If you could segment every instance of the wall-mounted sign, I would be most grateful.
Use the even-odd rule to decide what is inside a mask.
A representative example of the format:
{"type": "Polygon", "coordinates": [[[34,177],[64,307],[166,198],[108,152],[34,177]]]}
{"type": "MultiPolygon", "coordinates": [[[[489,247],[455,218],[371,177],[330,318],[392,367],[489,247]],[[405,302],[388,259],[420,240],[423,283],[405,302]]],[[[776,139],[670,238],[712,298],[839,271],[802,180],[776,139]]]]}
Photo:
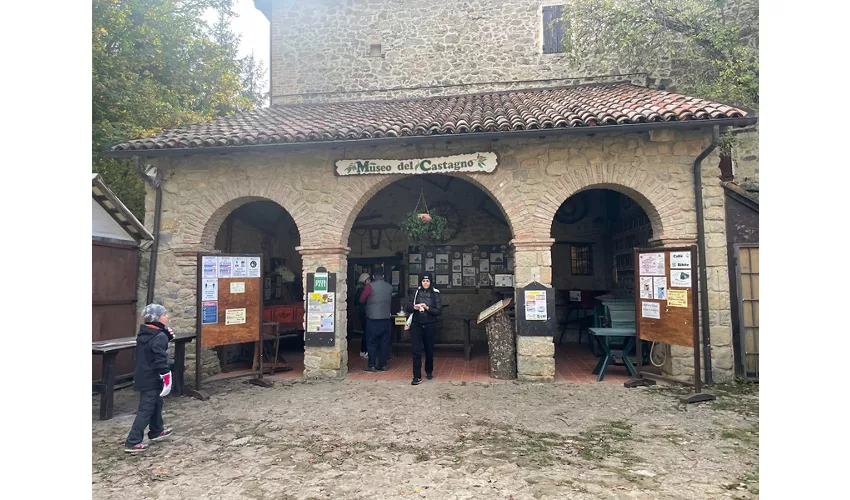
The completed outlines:
{"type": "Polygon", "coordinates": [[[436,157],[420,159],[399,160],[363,159],[353,159],[337,160],[336,165],[336,171],[338,175],[343,176],[378,174],[418,174],[464,172],[492,173],[497,168],[497,155],[492,152],[482,152],[442,157],[436,157]]]}
{"type": "Polygon", "coordinates": [[[245,293],[245,282],[231,282],[230,285],[230,293],[233,294],[238,294],[245,293]]]}
{"type": "Polygon", "coordinates": [[[229,309],[225,310],[225,324],[228,325],[246,324],[246,308],[239,308],[237,309],[229,309]]]}

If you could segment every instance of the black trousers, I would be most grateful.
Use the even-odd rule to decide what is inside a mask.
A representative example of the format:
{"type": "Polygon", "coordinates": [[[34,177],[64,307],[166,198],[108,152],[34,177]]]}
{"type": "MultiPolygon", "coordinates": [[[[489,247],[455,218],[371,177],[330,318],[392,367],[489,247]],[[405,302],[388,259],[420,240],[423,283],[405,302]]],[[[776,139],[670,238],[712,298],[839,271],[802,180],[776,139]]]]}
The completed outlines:
{"type": "Polygon", "coordinates": [[[423,348],[425,352],[425,371],[427,375],[433,373],[434,357],[434,347],[436,335],[437,322],[427,323],[420,323],[414,321],[411,326],[413,367],[413,378],[419,379],[422,378],[421,371],[421,360],[423,348]]]}
{"type": "Polygon", "coordinates": [[[367,319],[368,343],[368,366],[377,368],[385,366],[387,361],[387,349],[389,334],[389,319],[367,319]]]}
{"type": "Polygon", "coordinates": [[[162,416],[163,398],[159,396],[161,390],[156,390],[144,391],[140,392],[138,410],[130,432],[125,443],[126,446],[135,446],[143,441],[145,429],[149,427],[149,431],[148,436],[152,438],[160,434],[164,429],[164,424],[162,416]]]}

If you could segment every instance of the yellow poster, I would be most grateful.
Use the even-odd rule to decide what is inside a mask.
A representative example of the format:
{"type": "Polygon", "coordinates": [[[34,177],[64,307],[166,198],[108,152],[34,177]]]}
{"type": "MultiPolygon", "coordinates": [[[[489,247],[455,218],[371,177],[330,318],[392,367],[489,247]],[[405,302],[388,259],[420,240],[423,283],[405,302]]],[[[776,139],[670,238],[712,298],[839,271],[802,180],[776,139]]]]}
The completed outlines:
{"type": "Polygon", "coordinates": [[[667,307],[682,307],[684,308],[688,307],[687,294],[687,290],[681,290],[667,289],[667,307]]]}

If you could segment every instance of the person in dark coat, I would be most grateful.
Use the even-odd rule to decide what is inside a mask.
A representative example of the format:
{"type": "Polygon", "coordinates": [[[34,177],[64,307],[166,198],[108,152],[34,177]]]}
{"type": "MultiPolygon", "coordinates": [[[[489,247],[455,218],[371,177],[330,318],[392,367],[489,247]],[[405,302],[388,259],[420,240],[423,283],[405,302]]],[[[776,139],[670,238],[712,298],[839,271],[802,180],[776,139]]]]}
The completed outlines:
{"type": "Polygon", "coordinates": [[[422,275],[420,287],[413,293],[408,301],[408,310],[414,311],[411,324],[413,371],[412,385],[418,385],[422,382],[421,377],[421,360],[423,348],[425,352],[425,369],[426,375],[429,380],[433,378],[434,355],[434,347],[439,317],[442,313],[442,304],[439,290],[431,286],[431,275],[427,273],[422,275]]]}
{"type": "Polygon", "coordinates": [[[168,358],[168,342],[174,338],[173,331],[167,326],[168,320],[166,308],[158,304],[148,304],[142,312],[143,322],[136,337],[134,381],[134,390],[140,393],[138,410],[130,432],[125,443],[125,451],[131,453],[146,451],[150,445],[143,442],[145,428],[149,428],[148,436],[151,441],[157,441],[170,436],[173,430],[165,428],[162,416],[163,398],[171,392],[172,378],[168,358]]]}
{"type": "Polygon", "coordinates": [[[367,325],[366,304],[361,302],[362,295],[367,285],[370,281],[370,275],[364,272],[360,274],[354,296],[355,304],[357,305],[361,328],[362,328],[362,335],[360,349],[360,356],[366,358],[368,355],[367,346],[368,348],[367,325]]]}
{"type": "Polygon", "coordinates": [[[366,286],[360,298],[360,303],[366,303],[368,348],[368,358],[367,367],[363,370],[368,372],[387,371],[387,362],[390,330],[391,306],[393,287],[384,280],[384,273],[382,268],[376,268],[372,280],[366,286]]]}

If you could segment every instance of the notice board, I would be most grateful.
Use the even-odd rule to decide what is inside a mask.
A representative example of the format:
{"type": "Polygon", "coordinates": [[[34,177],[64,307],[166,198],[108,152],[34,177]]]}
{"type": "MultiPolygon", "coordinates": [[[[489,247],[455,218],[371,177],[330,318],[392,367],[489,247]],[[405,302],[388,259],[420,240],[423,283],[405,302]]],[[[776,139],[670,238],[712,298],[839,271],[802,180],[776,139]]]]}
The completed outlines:
{"type": "Polygon", "coordinates": [[[639,339],[693,348],[697,333],[698,313],[695,302],[696,295],[694,274],[697,262],[695,247],[636,249],[634,254],[636,275],[635,292],[636,333],[639,339]]]}
{"type": "Polygon", "coordinates": [[[263,292],[262,273],[262,255],[250,254],[215,254],[199,253],[197,266],[197,339],[198,357],[202,348],[259,341],[262,321],[263,292]]]}

